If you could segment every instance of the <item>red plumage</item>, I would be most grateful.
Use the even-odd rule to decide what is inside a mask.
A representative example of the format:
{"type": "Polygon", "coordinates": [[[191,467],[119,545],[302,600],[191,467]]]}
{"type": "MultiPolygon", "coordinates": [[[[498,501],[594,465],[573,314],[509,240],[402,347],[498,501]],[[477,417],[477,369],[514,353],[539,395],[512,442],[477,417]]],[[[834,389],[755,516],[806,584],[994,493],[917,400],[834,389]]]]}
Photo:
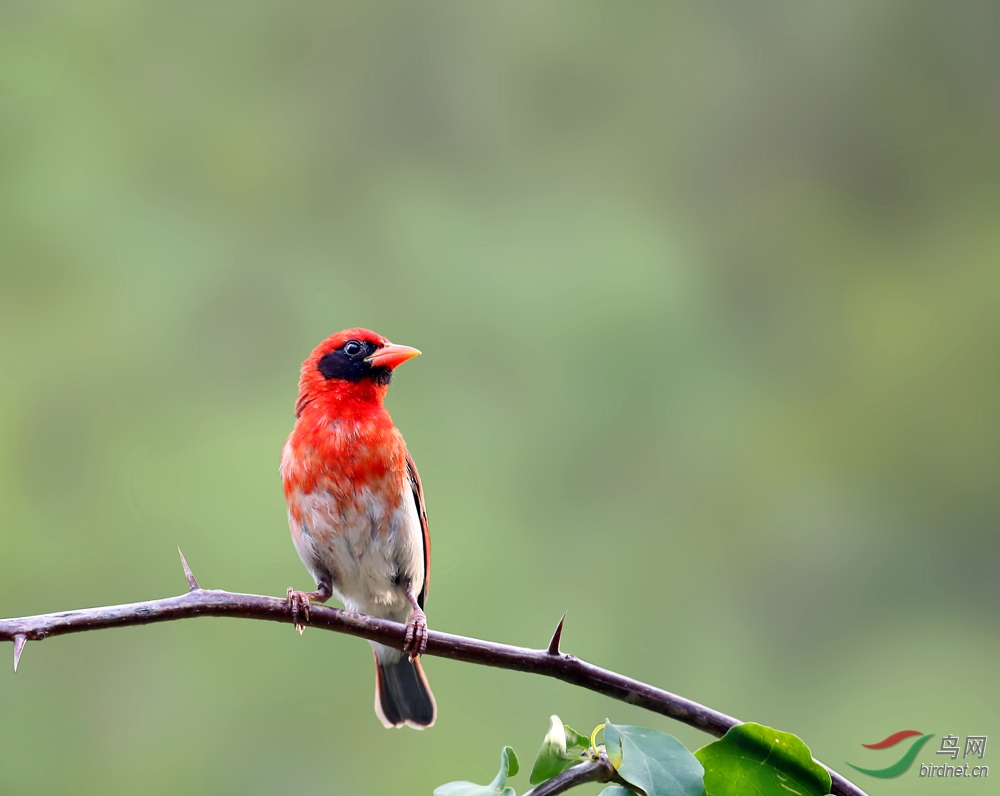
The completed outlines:
{"type": "MultiPolygon", "coordinates": [[[[295,425],[282,453],[281,472],[293,541],[301,559],[316,580],[318,591],[309,594],[288,590],[292,612],[307,612],[310,599],[324,601],[335,593],[349,609],[407,623],[407,646],[416,657],[426,645],[426,624],[423,612],[429,580],[430,550],[422,489],[415,465],[383,402],[394,367],[420,352],[393,344],[374,332],[356,328],[334,334],[318,346],[302,365],[295,425]]],[[[436,708],[419,663],[390,648],[374,644],[377,668],[376,712],[386,726],[426,727],[434,723],[436,708]]]]}

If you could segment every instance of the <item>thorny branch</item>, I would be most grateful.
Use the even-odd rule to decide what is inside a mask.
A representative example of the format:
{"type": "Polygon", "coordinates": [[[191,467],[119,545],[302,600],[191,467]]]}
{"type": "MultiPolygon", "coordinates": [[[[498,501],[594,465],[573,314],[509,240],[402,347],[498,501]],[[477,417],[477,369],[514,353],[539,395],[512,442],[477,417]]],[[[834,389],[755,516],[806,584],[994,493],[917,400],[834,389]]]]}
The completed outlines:
{"type": "MultiPolygon", "coordinates": [[[[426,655],[548,676],[660,714],[720,737],[739,720],[683,697],[596,666],[559,650],[563,623],[561,619],[552,640],[546,650],[535,650],[429,630],[426,655]]],[[[182,554],[181,558],[190,591],[180,596],[142,602],[18,618],[0,619],[0,641],[14,641],[14,666],[16,670],[26,643],[64,634],[169,621],[203,616],[234,617],[288,623],[293,623],[286,599],[200,588],[182,554]]],[[[326,606],[313,604],[305,625],[347,634],[402,649],[405,633],[403,624],[326,606]]],[[[832,793],[838,796],[867,796],[861,789],[831,769],[832,793]]]]}

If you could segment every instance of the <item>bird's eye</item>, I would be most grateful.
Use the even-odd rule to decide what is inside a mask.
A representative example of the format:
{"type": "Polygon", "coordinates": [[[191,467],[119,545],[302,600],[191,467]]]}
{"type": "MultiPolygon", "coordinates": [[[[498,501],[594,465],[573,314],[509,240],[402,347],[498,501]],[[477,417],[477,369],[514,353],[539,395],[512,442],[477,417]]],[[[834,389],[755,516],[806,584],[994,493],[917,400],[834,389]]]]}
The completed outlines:
{"type": "Polygon", "coordinates": [[[364,348],[360,342],[352,340],[344,344],[343,351],[349,356],[353,357],[357,356],[363,352],[364,348]]]}

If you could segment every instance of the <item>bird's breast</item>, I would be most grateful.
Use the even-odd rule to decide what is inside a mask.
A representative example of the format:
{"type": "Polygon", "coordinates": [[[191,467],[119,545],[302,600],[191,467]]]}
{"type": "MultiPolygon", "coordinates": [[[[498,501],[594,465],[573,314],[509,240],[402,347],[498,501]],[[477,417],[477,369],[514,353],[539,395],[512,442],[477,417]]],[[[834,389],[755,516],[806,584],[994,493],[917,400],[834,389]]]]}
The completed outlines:
{"type": "Polygon", "coordinates": [[[312,417],[300,417],[282,452],[281,471],[286,499],[291,510],[295,496],[306,496],[318,492],[330,495],[334,501],[347,506],[370,502],[370,496],[375,495],[377,500],[397,504],[402,500],[398,485],[406,479],[406,448],[401,436],[385,415],[384,419],[377,416],[369,419],[312,417]]]}
{"type": "Polygon", "coordinates": [[[281,469],[289,515],[289,525],[297,551],[317,579],[327,579],[348,607],[404,620],[409,611],[403,590],[410,584],[418,593],[424,580],[421,525],[406,469],[406,449],[396,429],[347,427],[335,424],[329,429],[294,430],[283,451],[281,469]]]}

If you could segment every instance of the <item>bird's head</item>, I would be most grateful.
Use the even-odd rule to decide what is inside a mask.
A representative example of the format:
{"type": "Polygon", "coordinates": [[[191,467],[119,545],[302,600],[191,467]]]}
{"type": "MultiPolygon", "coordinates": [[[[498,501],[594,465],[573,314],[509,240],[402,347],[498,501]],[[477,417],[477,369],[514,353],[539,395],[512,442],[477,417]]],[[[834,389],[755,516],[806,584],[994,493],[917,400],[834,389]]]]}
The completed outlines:
{"type": "Polygon", "coordinates": [[[296,413],[297,417],[307,404],[320,398],[359,400],[382,400],[392,377],[394,368],[422,352],[414,348],[393,344],[383,337],[367,329],[351,328],[332,335],[317,346],[302,365],[296,413]]]}

